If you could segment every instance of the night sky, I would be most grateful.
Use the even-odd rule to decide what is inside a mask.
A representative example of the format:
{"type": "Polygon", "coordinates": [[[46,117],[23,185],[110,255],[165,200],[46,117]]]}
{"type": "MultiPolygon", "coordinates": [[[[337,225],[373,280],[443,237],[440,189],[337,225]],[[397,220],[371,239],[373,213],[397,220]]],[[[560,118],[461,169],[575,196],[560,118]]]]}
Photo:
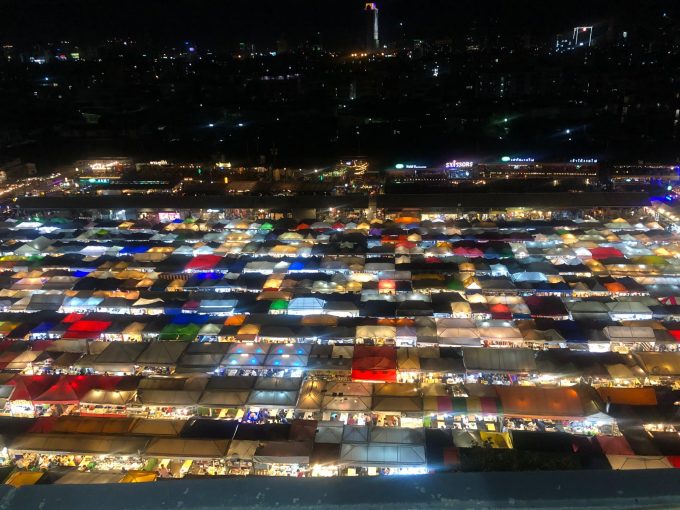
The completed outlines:
{"type": "MultiPolygon", "coordinates": [[[[142,42],[172,44],[186,40],[213,47],[232,48],[240,42],[251,42],[272,48],[277,39],[285,39],[288,43],[319,42],[329,49],[345,48],[362,42],[361,13],[364,2],[356,0],[261,0],[257,2],[223,0],[1,0],[0,6],[0,37],[13,43],[27,44],[66,39],[81,43],[96,42],[104,38],[130,36],[142,42]]],[[[575,25],[604,22],[615,18],[625,23],[634,23],[652,12],[668,11],[669,15],[676,16],[679,2],[675,0],[566,0],[560,1],[526,0],[383,0],[379,2],[382,41],[390,41],[404,37],[408,38],[457,37],[474,27],[477,34],[549,36],[575,25]]]]}

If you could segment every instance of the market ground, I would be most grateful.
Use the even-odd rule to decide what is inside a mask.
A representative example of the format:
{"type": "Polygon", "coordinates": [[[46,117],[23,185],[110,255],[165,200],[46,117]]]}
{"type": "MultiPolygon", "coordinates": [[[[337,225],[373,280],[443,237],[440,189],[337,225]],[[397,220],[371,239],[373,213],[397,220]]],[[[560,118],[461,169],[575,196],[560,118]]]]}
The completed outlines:
{"type": "Polygon", "coordinates": [[[549,508],[553,509],[572,508],[680,508],[680,470],[666,469],[662,470],[629,471],[514,472],[510,473],[460,473],[405,477],[313,478],[306,479],[245,477],[203,480],[177,480],[140,484],[97,485],[37,485],[14,489],[2,485],[0,509],[81,510],[133,509],[144,510],[162,509],[273,508],[281,509],[326,508],[378,509],[435,508],[549,508]]]}

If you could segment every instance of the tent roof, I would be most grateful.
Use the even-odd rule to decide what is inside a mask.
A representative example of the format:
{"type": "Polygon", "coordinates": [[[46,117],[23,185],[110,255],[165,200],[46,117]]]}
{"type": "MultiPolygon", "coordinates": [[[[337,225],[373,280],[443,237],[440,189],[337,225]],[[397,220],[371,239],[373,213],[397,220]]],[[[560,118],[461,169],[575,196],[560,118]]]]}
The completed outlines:
{"type": "Polygon", "coordinates": [[[526,417],[545,418],[582,418],[586,416],[585,408],[578,391],[573,387],[557,387],[551,388],[520,386],[497,386],[495,389],[501,401],[503,411],[506,415],[526,417]]]}
{"type": "Polygon", "coordinates": [[[178,436],[188,421],[184,420],[150,419],[139,419],[134,422],[130,429],[130,434],[136,435],[153,436],[178,436]]]}
{"type": "Polygon", "coordinates": [[[229,440],[215,439],[194,439],[172,438],[156,438],[151,441],[145,451],[146,456],[165,458],[213,459],[222,458],[227,454],[229,444],[229,440]]]}
{"type": "Polygon", "coordinates": [[[301,464],[308,464],[313,448],[313,442],[309,441],[268,441],[257,448],[254,457],[254,461],[260,463],[301,464]]]}
{"type": "Polygon", "coordinates": [[[532,372],[536,371],[535,351],[528,349],[516,349],[506,348],[502,349],[486,348],[463,348],[463,360],[466,370],[471,371],[494,372],[532,372]]]}
{"type": "Polygon", "coordinates": [[[43,433],[41,434],[22,434],[10,442],[9,449],[15,451],[28,451],[50,453],[90,454],[105,455],[137,455],[145,449],[147,438],[123,437],[82,434],[65,434],[43,433]]]}
{"type": "Polygon", "coordinates": [[[136,364],[144,366],[157,365],[165,366],[176,364],[178,360],[186,349],[188,344],[183,342],[167,341],[154,341],[146,348],[136,360],[136,364]]]}

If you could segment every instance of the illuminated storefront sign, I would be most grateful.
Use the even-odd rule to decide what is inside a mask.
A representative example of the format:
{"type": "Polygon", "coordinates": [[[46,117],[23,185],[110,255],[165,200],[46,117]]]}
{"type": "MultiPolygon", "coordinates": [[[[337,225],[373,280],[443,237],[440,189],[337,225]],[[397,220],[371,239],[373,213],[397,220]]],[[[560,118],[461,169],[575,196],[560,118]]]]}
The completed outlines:
{"type": "Polygon", "coordinates": [[[162,223],[168,223],[176,220],[181,219],[180,213],[172,211],[174,212],[159,212],[158,215],[159,221],[162,223]]]}
{"type": "Polygon", "coordinates": [[[593,158],[572,158],[571,160],[570,158],[570,163],[589,164],[597,163],[598,161],[597,159],[593,158]]]}
{"type": "Polygon", "coordinates": [[[474,162],[470,161],[461,161],[453,160],[445,163],[445,168],[449,169],[458,168],[472,168],[474,164],[474,162]]]}
{"type": "Polygon", "coordinates": [[[111,180],[110,178],[80,178],[80,181],[89,184],[108,184],[112,181],[111,180]]]}
{"type": "Polygon", "coordinates": [[[501,159],[502,162],[523,163],[532,163],[536,160],[535,159],[530,157],[517,157],[503,156],[501,159]]]}
{"type": "Polygon", "coordinates": [[[416,164],[407,164],[399,163],[395,165],[396,170],[397,169],[426,169],[427,167],[428,166],[416,164]]]}

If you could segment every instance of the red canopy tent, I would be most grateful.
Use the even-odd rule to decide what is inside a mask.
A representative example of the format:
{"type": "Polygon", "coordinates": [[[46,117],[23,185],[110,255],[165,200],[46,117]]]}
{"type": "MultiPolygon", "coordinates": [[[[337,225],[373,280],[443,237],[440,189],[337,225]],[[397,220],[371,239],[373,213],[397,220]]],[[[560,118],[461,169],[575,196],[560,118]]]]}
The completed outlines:
{"type": "Polygon", "coordinates": [[[81,400],[76,387],[74,387],[66,377],[62,377],[53,385],[33,400],[34,405],[43,404],[78,404],[81,400]]]}
{"type": "Polygon", "coordinates": [[[394,280],[383,279],[378,281],[378,289],[381,291],[395,291],[396,287],[396,284],[394,280]]]}
{"type": "Polygon", "coordinates": [[[484,256],[484,252],[478,248],[472,247],[456,247],[452,250],[454,254],[470,258],[476,258],[484,256]]]}
{"type": "Polygon", "coordinates": [[[214,268],[222,259],[222,257],[218,255],[198,255],[186,264],[185,270],[202,271],[206,271],[214,268]]]}
{"type": "Polygon", "coordinates": [[[69,324],[77,322],[81,320],[85,317],[85,314],[75,313],[69,313],[62,321],[62,323],[69,324]]]}
{"type": "Polygon", "coordinates": [[[611,247],[598,247],[594,248],[590,248],[589,250],[593,259],[597,260],[601,260],[609,258],[624,257],[623,253],[619,250],[615,248],[611,247]]]}
{"type": "Polygon", "coordinates": [[[396,244],[397,247],[399,247],[407,249],[413,249],[417,247],[417,243],[410,241],[398,241],[396,244]]]}
{"type": "Polygon", "coordinates": [[[121,380],[121,377],[116,377],[96,375],[69,375],[60,377],[58,381],[43,392],[33,400],[34,404],[78,404],[83,396],[92,389],[114,390],[121,380]]]}
{"type": "Polygon", "coordinates": [[[395,243],[408,242],[408,236],[406,235],[382,235],[381,239],[381,243],[395,243]]]}
{"type": "Polygon", "coordinates": [[[52,386],[58,381],[59,376],[51,375],[43,375],[23,376],[19,375],[11,380],[7,384],[15,387],[9,399],[11,401],[32,401],[52,386]]]}
{"type": "Polygon", "coordinates": [[[396,347],[392,346],[378,346],[356,345],[354,349],[354,353],[352,363],[352,379],[359,380],[381,382],[396,382],[397,372],[397,354],[396,347]]]}
{"type": "Polygon", "coordinates": [[[488,306],[492,316],[492,319],[497,320],[512,320],[512,313],[510,309],[507,305],[500,303],[488,306]]]}
{"type": "Polygon", "coordinates": [[[70,327],[67,329],[62,338],[65,339],[95,339],[100,337],[100,335],[110,327],[112,323],[108,321],[79,320],[79,321],[72,323],[70,327]]]}
{"type": "Polygon", "coordinates": [[[182,307],[182,310],[187,311],[196,311],[199,309],[200,305],[200,301],[198,300],[187,300],[182,307]]]}

